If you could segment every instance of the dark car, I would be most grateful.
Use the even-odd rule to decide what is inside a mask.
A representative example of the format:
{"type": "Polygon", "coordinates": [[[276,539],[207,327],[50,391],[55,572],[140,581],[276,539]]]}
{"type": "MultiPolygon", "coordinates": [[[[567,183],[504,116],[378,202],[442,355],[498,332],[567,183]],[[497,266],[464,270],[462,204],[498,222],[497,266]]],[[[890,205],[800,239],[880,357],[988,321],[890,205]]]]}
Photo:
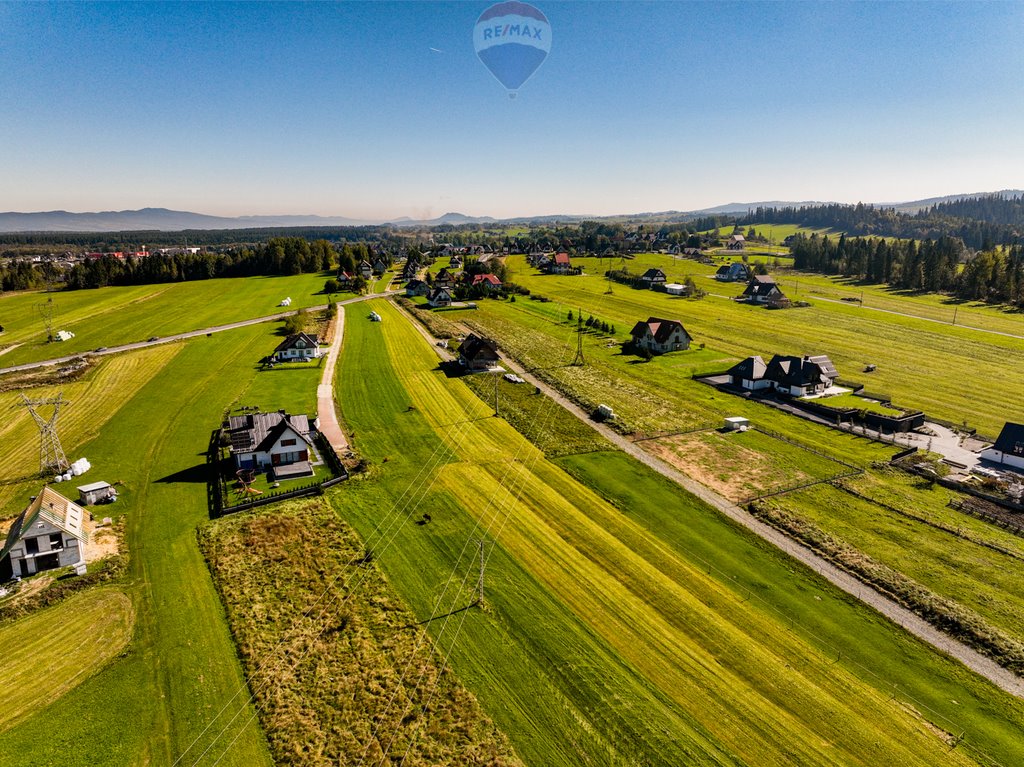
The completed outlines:
{"type": "Polygon", "coordinates": [[[98,353],[103,352],[107,350],[107,347],[103,346],[96,348],[94,351],[98,353]]]}
{"type": "Polygon", "coordinates": [[[149,338],[147,342],[149,342],[151,343],[156,341],[160,338],[156,336],[153,336],[149,338]]]}

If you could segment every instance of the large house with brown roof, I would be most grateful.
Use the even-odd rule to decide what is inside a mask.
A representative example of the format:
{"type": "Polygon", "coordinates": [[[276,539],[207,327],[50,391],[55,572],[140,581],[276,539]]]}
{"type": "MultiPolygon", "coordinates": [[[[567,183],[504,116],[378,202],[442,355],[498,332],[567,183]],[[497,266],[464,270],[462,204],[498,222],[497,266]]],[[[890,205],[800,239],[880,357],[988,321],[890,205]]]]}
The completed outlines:
{"type": "Polygon", "coordinates": [[[0,562],[9,557],[12,575],[25,577],[47,570],[68,566],[73,566],[78,574],[86,573],[85,546],[89,537],[87,530],[88,514],[82,507],[66,498],[47,485],[15,520],[10,529],[0,554],[0,562]]]}
{"type": "Polygon", "coordinates": [[[548,271],[552,274],[559,274],[563,275],[572,273],[573,269],[569,255],[565,252],[560,252],[555,254],[553,258],[548,265],[548,271]]]}
{"type": "Polygon", "coordinates": [[[311,455],[315,457],[312,440],[313,434],[306,414],[290,415],[283,411],[238,415],[229,417],[227,432],[230,439],[231,451],[238,468],[256,471],[272,469],[277,479],[312,475],[311,455]]]}
{"type": "Polygon", "coordinates": [[[642,321],[637,323],[630,332],[633,344],[638,349],[645,349],[653,353],[662,353],[688,349],[692,340],[690,335],[679,321],[650,317],[646,322],[642,321]]]}

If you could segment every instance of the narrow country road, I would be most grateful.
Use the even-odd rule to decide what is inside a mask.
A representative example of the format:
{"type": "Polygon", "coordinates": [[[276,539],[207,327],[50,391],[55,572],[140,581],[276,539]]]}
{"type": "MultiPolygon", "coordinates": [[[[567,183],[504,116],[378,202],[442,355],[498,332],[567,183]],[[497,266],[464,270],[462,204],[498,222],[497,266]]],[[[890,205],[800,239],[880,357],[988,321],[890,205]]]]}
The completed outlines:
{"type": "Polygon", "coordinates": [[[338,421],[336,405],[333,393],[333,378],[339,352],[341,347],[344,328],[344,308],[338,305],[334,320],[334,335],[325,362],[325,367],[317,392],[319,430],[340,457],[343,457],[350,447],[338,421]]]}
{"type": "MultiPolygon", "coordinates": [[[[110,347],[101,351],[86,351],[60,357],[7,367],[0,369],[0,374],[28,370],[63,363],[86,356],[103,356],[206,335],[258,324],[280,320],[298,313],[299,310],[291,310],[286,312],[200,329],[162,337],[152,342],[144,341],[110,347]]],[[[393,294],[398,291],[391,291],[383,293],[363,295],[337,302],[338,307],[371,299],[385,297],[393,294]]],[[[326,309],[326,305],[306,307],[306,311],[317,311],[326,309]]]]}
{"type": "MultiPolygon", "coordinates": [[[[1024,699],[1024,680],[975,650],[938,630],[909,610],[817,555],[813,551],[759,520],[740,507],[647,452],[606,425],[593,421],[589,415],[555,389],[526,371],[516,362],[502,355],[503,363],[562,407],[629,455],[693,494],[774,546],[813,570],[834,585],[883,615],[915,636],[956,660],[1010,694],[1024,699]]],[[[451,359],[452,355],[437,345],[437,340],[401,306],[399,310],[417,328],[442,360],[451,359]]]]}

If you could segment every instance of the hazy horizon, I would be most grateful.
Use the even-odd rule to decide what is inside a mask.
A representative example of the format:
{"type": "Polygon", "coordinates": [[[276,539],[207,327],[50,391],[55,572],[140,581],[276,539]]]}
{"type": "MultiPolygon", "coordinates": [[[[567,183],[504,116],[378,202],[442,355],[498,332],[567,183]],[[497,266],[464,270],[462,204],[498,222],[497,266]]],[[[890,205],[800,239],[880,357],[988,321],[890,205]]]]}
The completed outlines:
{"type": "Polygon", "coordinates": [[[1024,29],[1024,9],[1014,3],[692,3],[536,3],[551,23],[551,52],[513,101],[477,58],[473,48],[473,25],[490,2],[435,4],[0,4],[0,90],[8,95],[2,155],[8,183],[0,191],[0,210],[85,212],[164,208],[221,216],[314,215],[376,220],[429,219],[452,211],[471,216],[601,215],[701,208],[762,200],[891,202],[1021,187],[1024,159],[1011,126],[1024,117],[1024,54],[1015,43],[1024,29]]]}

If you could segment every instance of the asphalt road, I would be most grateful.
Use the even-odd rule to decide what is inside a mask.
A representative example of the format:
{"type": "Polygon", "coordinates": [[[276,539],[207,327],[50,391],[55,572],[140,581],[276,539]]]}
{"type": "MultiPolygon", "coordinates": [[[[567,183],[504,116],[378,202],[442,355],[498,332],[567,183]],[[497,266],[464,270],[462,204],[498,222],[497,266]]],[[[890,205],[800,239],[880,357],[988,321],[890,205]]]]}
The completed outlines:
{"type": "MultiPolygon", "coordinates": [[[[257,324],[276,321],[296,314],[301,310],[292,310],[285,312],[186,332],[162,337],[153,342],[143,341],[105,348],[101,351],[87,351],[60,357],[35,362],[0,368],[0,374],[28,370],[65,363],[75,359],[87,356],[104,356],[207,335],[257,324]]],[[[393,294],[396,290],[381,294],[369,294],[337,302],[338,307],[393,294]]],[[[326,304],[306,308],[307,311],[317,311],[327,308],[326,304]]]]}
{"type": "MultiPolygon", "coordinates": [[[[588,414],[552,387],[532,375],[516,362],[503,356],[503,363],[511,370],[539,389],[570,413],[628,454],[704,501],[774,546],[813,570],[837,587],[859,600],[928,644],[956,660],[1010,694],[1024,699],[1024,680],[977,651],[940,631],[911,611],[835,566],[806,547],[759,520],[724,497],[692,479],[603,424],[593,421],[588,414]]],[[[443,361],[453,356],[446,349],[442,349],[422,325],[398,307],[428,341],[443,361]]]]}

